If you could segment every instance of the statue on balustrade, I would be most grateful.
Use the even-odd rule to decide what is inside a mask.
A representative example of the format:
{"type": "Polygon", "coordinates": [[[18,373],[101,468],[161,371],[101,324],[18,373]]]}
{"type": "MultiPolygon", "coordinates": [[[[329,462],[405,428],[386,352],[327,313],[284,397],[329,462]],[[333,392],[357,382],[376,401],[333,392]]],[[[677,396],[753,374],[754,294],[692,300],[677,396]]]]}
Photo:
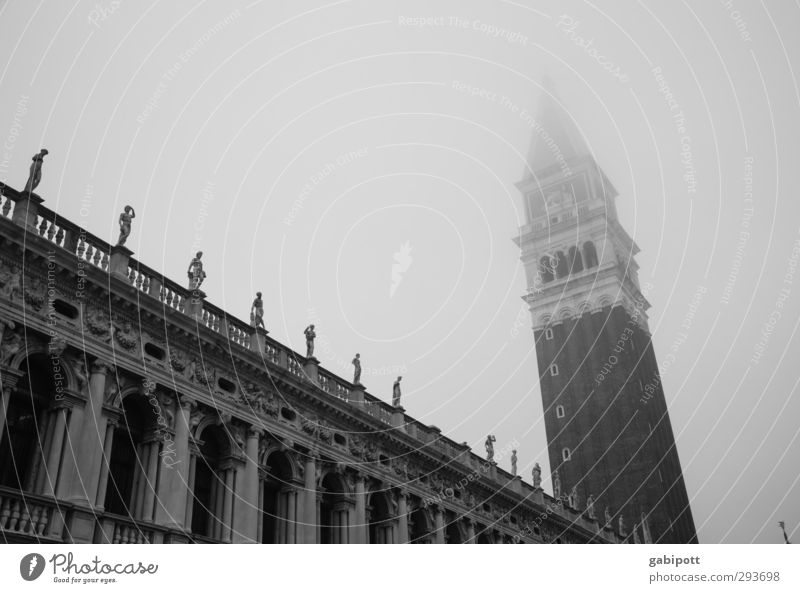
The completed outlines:
{"type": "Polygon", "coordinates": [[[604,514],[605,524],[606,527],[610,527],[612,520],[612,516],[610,512],[608,507],[606,506],[604,510],[604,514]]]}
{"type": "Polygon", "coordinates": [[[587,499],[586,513],[588,518],[592,520],[596,520],[595,511],[595,503],[594,498],[591,493],[587,499]]]}
{"type": "Polygon", "coordinates": [[[533,487],[537,489],[541,487],[541,468],[537,461],[534,465],[532,472],[532,479],[533,487]]]}
{"type": "Polygon", "coordinates": [[[558,470],[555,470],[553,477],[553,494],[554,498],[559,499],[561,496],[561,481],[558,470]]]}
{"type": "Polygon", "coordinates": [[[579,495],[575,486],[572,487],[569,497],[569,501],[570,505],[573,509],[578,510],[580,502],[579,495]]]}
{"type": "Polygon", "coordinates": [[[622,514],[619,515],[618,524],[618,531],[620,535],[625,535],[625,530],[624,519],[622,514]]]}
{"type": "Polygon", "coordinates": [[[398,376],[396,380],[393,385],[392,405],[399,408],[401,400],[401,390],[400,383],[402,379],[402,376],[398,376]]]}
{"type": "Polygon", "coordinates": [[[489,434],[485,442],[486,456],[488,462],[494,462],[494,442],[496,442],[496,436],[489,434]]]}
{"type": "Polygon", "coordinates": [[[305,328],[304,333],[306,340],[306,350],[307,348],[306,358],[313,358],[314,354],[314,341],[316,337],[315,326],[312,324],[305,328]]]}
{"type": "Polygon", "coordinates": [[[3,340],[7,329],[12,331],[16,329],[16,324],[11,320],[0,319],[0,345],[3,344],[3,340]]]}
{"type": "Polygon", "coordinates": [[[206,277],[206,273],[203,268],[203,264],[201,260],[203,253],[202,251],[198,251],[195,256],[191,261],[188,268],[187,273],[189,280],[189,290],[198,290],[202,284],[206,277]]]}
{"type": "MultiPolygon", "coordinates": [[[[3,340],[0,346],[0,363],[5,364],[9,364],[15,355],[22,349],[23,343],[22,337],[15,331],[11,333],[6,333],[4,329],[3,334],[3,340]]],[[[9,321],[10,322],[3,322],[8,329],[14,329],[14,323],[9,321]]]]}
{"type": "Polygon", "coordinates": [[[132,219],[135,218],[135,211],[130,205],[126,205],[123,212],[120,214],[119,219],[120,234],[116,246],[123,246],[126,242],[131,232],[132,219]]]}
{"type": "Polygon", "coordinates": [[[512,449],[511,462],[511,471],[512,475],[516,477],[517,475],[517,464],[518,460],[517,455],[517,451],[515,448],[513,451],[512,449]]]}
{"type": "Polygon", "coordinates": [[[262,296],[262,292],[257,292],[252,304],[250,313],[251,325],[255,328],[261,327],[262,329],[266,329],[263,321],[264,309],[262,296]]]}
{"type": "Polygon", "coordinates": [[[361,367],[360,354],[356,353],[352,363],[354,367],[354,377],[353,381],[354,385],[360,385],[361,367]]]}
{"type": "Polygon", "coordinates": [[[26,193],[31,193],[39,185],[41,178],[41,170],[44,156],[48,154],[47,150],[43,148],[40,152],[32,157],[32,163],[30,168],[29,177],[23,191],[26,193]]]}

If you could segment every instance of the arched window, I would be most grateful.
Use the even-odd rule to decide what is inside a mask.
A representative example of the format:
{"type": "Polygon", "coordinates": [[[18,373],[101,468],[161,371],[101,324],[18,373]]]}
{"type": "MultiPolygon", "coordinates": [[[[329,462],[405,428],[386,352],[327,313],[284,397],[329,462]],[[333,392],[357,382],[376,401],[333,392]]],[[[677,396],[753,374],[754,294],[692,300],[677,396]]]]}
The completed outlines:
{"type": "Polygon", "coordinates": [[[53,366],[46,354],[32,354],[20,366],[19,370],[25,373],[18,383],[17,389],[13,391],[4,385],[4,397],[8,397],[5,422],[0,422],[0,486],[40,493],[51,493],[57,488],[58,470],[69,417],[68,409],[53,406],[55,389],[52,371],[53,366]]]}
{"type": "Polygon", "coordinates": [[[222,464],[224,459],[230,455],[228,437],[219,426],[213,425],[205,428],[200,436],[200,453],[195,460],[192,518],[191,527],[194,534],[230,542],[230,526],[224,510],[231,507],[231,500],[233,493],[229,487],[227,472],[233,471],[233,468],[223,469],[222,464]]]}
{"type": "Polygon", "coordinates": [[[327,544],[348,544],[348,505],[345,484],[341,477],[334,473],[328,473],[322,481],[322,499],[320,503],[320,543],[327,544]]]}
{"type": "Polygon", "coordinates": [[[556,365],[555,363],[550,365],[549,370],[551,376],[556,376],[559,374],[559,370],[557,364],[556,365]]]}
{"type": "Polygon", "coordinates": [[[429,544],[433,542],[432,531],[432,526],[425,509],[418,507],[411,514],[409,520],[409,544],[429,544]]]}
{"type": "Polygon", "coordinates": [[[268,544],[291,543],[296,543],[295,535],[297,527],[295,501],[290,499],[296,496],[292,482],[292,474],[291,463],[283,452],[272,452],[267,459],[268,472],[263,483],[263,501],[262,512],[261,541],[268,544]],[[293,508],[296,515],[289,516],[293,508]]]}
{"type": "Polygon", "coordinates": [[[546,328],[545,331],[545,339],[548,340],[552,340],[554,336],[552,328],[546,328]]]}
{"type": "Polygon", "coordinates": [[[583,246],[583,253],[584,265],[586,269],[598,266],[598,261],[596,249],[592,241],[586,241],[583,246]]]}
{"type": "Polygon", "coordinates": [[[542,257],[539,263],[539,272],[542,283],[546,283],[550,282],[554,279],[549,257],[545,256],[546,257],[542,257]]]}
{"type": "Polygon", "coordinates": [[[565,463],[566,462],[571,460],[571,453],[570,449],[566,447],[562,449],[562,459],[565,463]]]}
{"type": "Polygon", "coordinates": [[[583,261],[580,252],[575,246],[569,248],[569,255],[570,273],[573,274],[577,273],[583,270],[583,261]]]}
{"type": "Polygon", "coordinates": [[[391,513],[386,495],[381,492],[374,492],[370,498],[369,519],[369,544],[390,544],[394,543],[393,539],[392,518],[391,513]]]}
{"type": "Polygon", "coordinates": [[[159,456],[159,442],[145,438],[156,428],[156,419],[151,406],[144,395],[136,393],[126,396],[122,401],[122,414],[113,434],[104,506],[106,511],[136,519],[153,521],[153,508],[144,508],[145,502],[153,498],[147,496],[146,491],[156,489],[157,476],[151,475],[151,468],[155,467],[156,471],[161,464],[151,465],[150,460],[151,455],[159,456]]]}
{"type": "Polygon", "coordinates": [[[564,405],[558,405],[556,408],[556,414],[557,418],[564,418],[565,414],[565,410],[563,406],[564,405]]]}
{"type": "Polygon", "coordinates": [[[556,269],[556,277],[560,279],[566,277],[569,272],[569,265],[566,257],[562,251],[558,251],[555,256],[556,260],[555,271],[556,269]]]}
{"type": "Polygon", "coordinates": [[[463,543],[462,536],[458,523],[457,518],[454,514],[448,512],[445,517],[446,528],[445,529],[445,542],[448,544],[458,544],[463,543]]]}

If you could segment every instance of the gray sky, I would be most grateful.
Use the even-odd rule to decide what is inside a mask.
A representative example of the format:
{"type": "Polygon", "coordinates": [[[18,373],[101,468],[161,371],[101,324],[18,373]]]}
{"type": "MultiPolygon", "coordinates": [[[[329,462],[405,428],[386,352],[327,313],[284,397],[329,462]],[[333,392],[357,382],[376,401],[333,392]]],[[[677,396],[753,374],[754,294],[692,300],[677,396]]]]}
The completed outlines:
{"type": "Polygon", "coordinates": [[[517,440],[523,476],[537,459],[549,475],[531,321],[521,299],[526,284],[513,237],[525,216],[517,189],[532,131],[524,114],[535,109],[543,74],[552,77],[560,98],[620,195],[616,203],[623,224],[640,247],[640,279],[652,283],[650,321],[700,542],[779,542],[779,518],[793,531],[800,522],[800,398],[798,392],[800,272],[785,277],[799,257],[800,227],[797,64],[799,7],[789,2],[535,2],[330,2],[144,2],[93,0],[79,3],[14,1],[2,4],[0,48],[0,179],[22,188],[33,153],[48,147],[40,193],[49,207],[112,241],[118,214],[126,203],[138,212],[128,245],[143,262],[182,282],[193,249],[205,251],[208,300],[245,319],[255,291],[264,291],[267,326],[274,337],[301,350],[305,324],[317,323],[319,359],[332,371],[350,378],[353,353],[361,352],[368,391],[388,401],[396,374],[404,375],[404,404],[408,412],[482,453],[485,434],[496,433],[498,452],[517,440]],[[395,253],[407,264],[392,288],[395,253]],[[660,86],[670,87],[672,104],[660,86]]]}

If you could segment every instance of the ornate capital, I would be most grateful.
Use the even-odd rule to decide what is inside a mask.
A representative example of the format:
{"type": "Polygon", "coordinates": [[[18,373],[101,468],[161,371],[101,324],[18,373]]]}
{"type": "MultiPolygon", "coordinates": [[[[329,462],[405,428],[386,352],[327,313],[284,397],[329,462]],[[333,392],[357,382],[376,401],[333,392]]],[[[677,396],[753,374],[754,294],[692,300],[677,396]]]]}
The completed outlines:
{"type": "Polygon", "coordinates": [[[92,375],[97,374],[106,374],[114,370],[114,365],[100,358],[94,358],[90,364],[90,372],[92,375]]]}

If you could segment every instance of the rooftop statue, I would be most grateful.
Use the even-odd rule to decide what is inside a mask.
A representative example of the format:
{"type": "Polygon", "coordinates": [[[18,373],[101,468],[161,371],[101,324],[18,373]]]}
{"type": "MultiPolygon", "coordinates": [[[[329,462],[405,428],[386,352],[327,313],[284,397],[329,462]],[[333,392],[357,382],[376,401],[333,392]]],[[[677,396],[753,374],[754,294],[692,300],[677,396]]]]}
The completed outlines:
{"type": "Polygon", "coordinates": [[[41,178],[41,170],[44,156],[48,154],[47,150],[43,148],[40,152],[32,157],[32,163],[30,167],[29,177],[23,191],[26,193],[31,193],[39,185],[41,178]]]}
{"type": "Polygon", "coordinates": [[[262,295],[262,292],[257,292],[252,304],[250,313],[251,325],[255,328],[260,327],[265,330],[263,319],[264,311],[262,295]]]}
{"type": "Polygon", "coordinates": [[[532,481],[534,488],[540,488],[541,484],[541,468],[537,461],[533,467],[532,474],[532,481]]]}
{"type": "Polygon", "coordinates": [[[120,214],[119,219],[120,234],[116,246],[123,246],[126,242],[131,232],[131,227],[132,219],[135,218],[135,211],[130,205],[126,205],[123,212],[120,214]]]}
{"type": "Polygon", "coordinates": [[[393,385],[392,405],[399,408],[401,399],[401,392],[400,383],[402,379],[402,376],[398,376],[396,380],[393,385]]]}
{"type": "Polygon", "coordinates": [[[361,367],[360,354],[356,353],[352,363],[354,367],[354,376],[353,381],[354,385],[360,385],[361,367]]]}
{"type": "Polygon", "coordinates": [[[493,435],[488,435],[485,442],[485,446],[487,457],[487,461],[492,462],[494,461],[494,442],[496,442],[496,437],[493,435]]]}
{"type": "Polygon", "coordinates": [[[304,334],[306,339],[306,347],[307,349],[306,358],[313,358],[314,354],[314,339],[316,338],[315,327],[312,323],[304,330],[304,334]]]}
{"type": "Polygon", "coordinates": [[[189,279],[189,290],[198,290],[206,277],[206,274],[203,268],[203,264],[201,260],[203,253],[202,251],[198,251],[195,256],[191,261],[187,270],[187,274],[189,279]]]}

